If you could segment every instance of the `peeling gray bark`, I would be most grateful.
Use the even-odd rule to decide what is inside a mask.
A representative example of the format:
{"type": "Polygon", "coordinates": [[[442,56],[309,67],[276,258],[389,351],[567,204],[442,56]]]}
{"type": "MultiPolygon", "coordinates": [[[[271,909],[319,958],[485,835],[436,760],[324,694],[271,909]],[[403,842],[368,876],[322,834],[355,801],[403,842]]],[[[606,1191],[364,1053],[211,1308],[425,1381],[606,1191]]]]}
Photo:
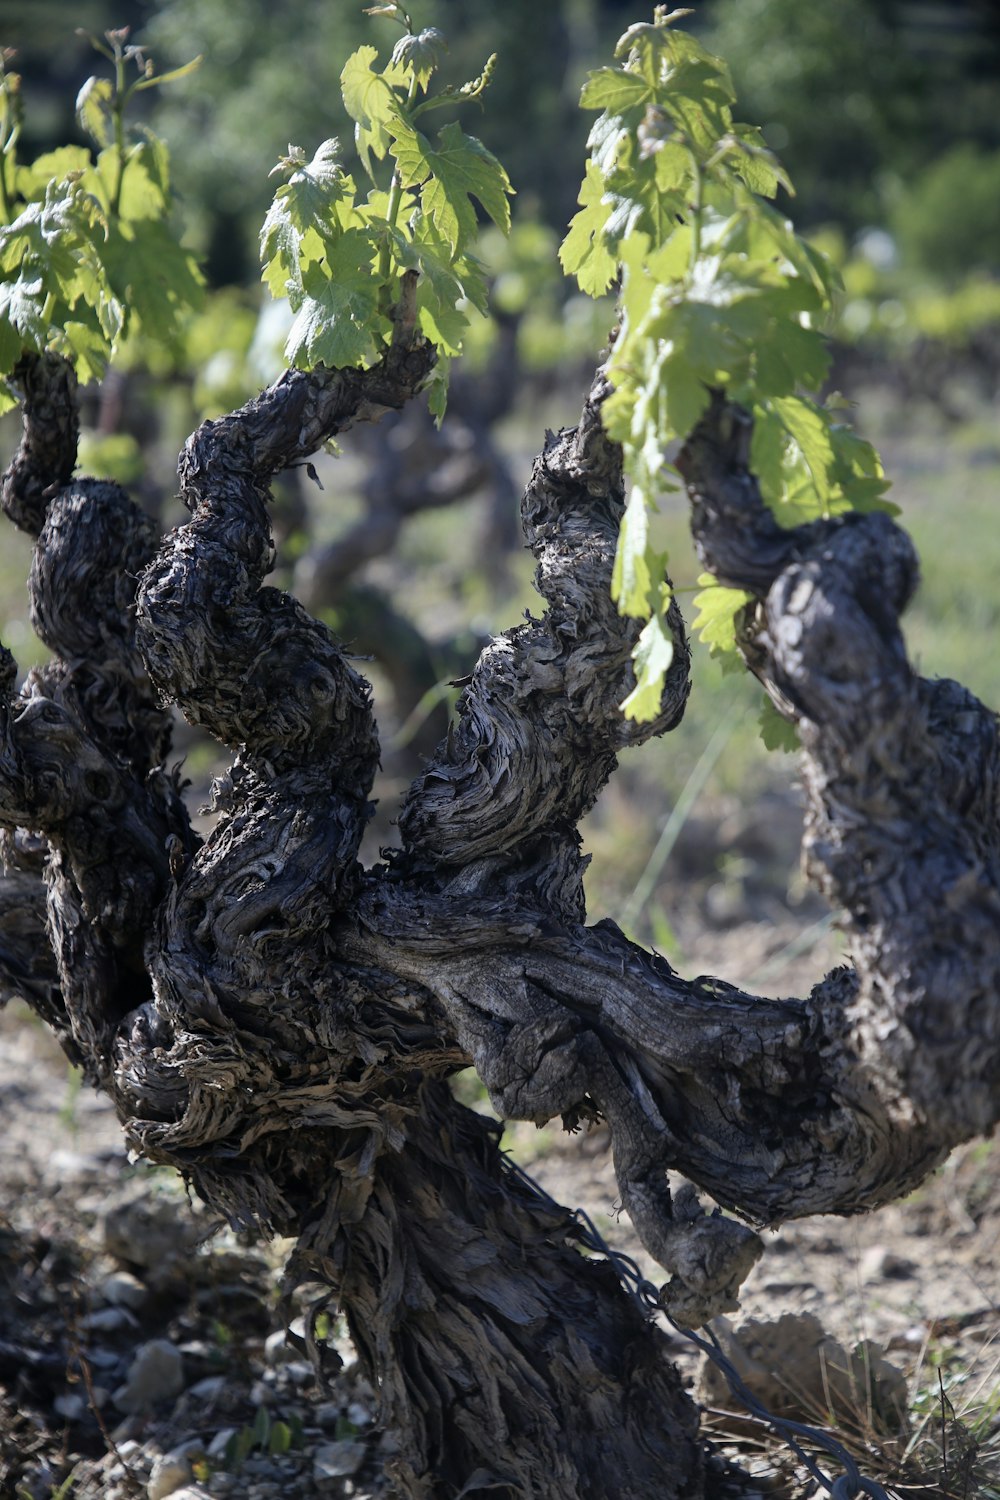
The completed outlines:
{"type": "Polygon", "coordinates": [[[746,463],[749,429],[741,411],[717,399],[682,454],[697,542],[708,567],[754,594],[742,625],[745,662],[800,727],[810,808],[805,848],[810,875],[845,913],[854,967],[834,970],[803,1000],[750,996],[715,978],[683,979],[608,923],[586,926],[578,823],[614,770],[620,749],[677,724],[688,694],[688,650],[677,606],[668,615],[676,650],[657,720],[638,727],[620,716],[638,624],[617,615],[608,589],[623,495],[620,455],[599,422],[606,384],[599,375],[576,428],[550,437],[527,486],[522,515],[546,611],[491,642],[469,677],[453,729],[408,793],[399,816],[403,847],[388,864],[363,871],[357,860],[379,748],[367,685],[332,636],[292,598],[263,584],[273,557],[267,505],[270,478],[346,428],[406,402],[431,369],[404,305],[394,345],[374,370],[290,372],[253,403],[194,434],[181,458],[181,492],[191,520],[162,540],[116,487],[72,478],[76,434],[71,373],[54,359],[24,364],[25,438],[1,490],[5,511],[38,538],[31,580],[33,614],[57,658],[15,693],[13,659],[4,656],[0,792],[8,875],[0,900],[0,955],[5,993],[22,993],[114,1100],[132,1147],[173,1166],[234,1225],[298,1236],[295,1271],[333,1286],[400,1445],[396,1476],[402,1495],[444,1496],[490,1490],[554,1500],[604,1496],[693,1497],[708,1493],[693,1411],[656,1330],[643,1320],[607,1268],[579,1255],[572,1223],[531,1195],[503,1164],[492,1128],[452,1100],[446,1076],[472,1060],[505,1118],[608,1121],[621,1196],[642,1240],[666,1271],[663,1306],[693,1325],[730,1306],[760,1247],[752,1226],[816,1212],[861,1213],[910,1189],[958,1142],[991,1127],[998,1115],[996,718],[955,683],[923,683],[907,665],[897,618],[917,579],[909,542],[884,516],[853,517],[782,532],[765,509],[746,463]],[[203,846],[191,835],[175,778],[164,769],[170,702],[237,753],[215,790],[216,824],[203,846]],[[703,1210],[690,1187],[671,1197],[668,1168],[737,1216],[703,1210]]]}

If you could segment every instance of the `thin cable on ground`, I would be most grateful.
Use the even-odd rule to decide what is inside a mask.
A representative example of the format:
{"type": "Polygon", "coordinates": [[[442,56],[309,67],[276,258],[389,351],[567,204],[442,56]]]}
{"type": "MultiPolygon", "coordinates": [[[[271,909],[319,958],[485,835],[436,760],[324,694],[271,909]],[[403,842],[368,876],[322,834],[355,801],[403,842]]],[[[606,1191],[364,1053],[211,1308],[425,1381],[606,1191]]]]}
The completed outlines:
{"type": "MultiPolygon", "coordinates": [[[[816,1482],[835,1500],[854,1500],[860,1493],[874,1500],[890,1500],[886,1490],[876,1481],[863,1477],[854,1458],[837,1439],[815,1427],[773,1414],[752,1395],[732,1363],[723,1352],[715,1333],[708,1327],[705,1337],[675,1322],[663,1309],[658,1288],[642,1275],[634,1259],[608,1245],[583,1209],[569,1211],[583,1248],[606,1258],[647,1319],[661,1313],[676,1334],[697,1347],[721,1370],[733,1392],[750,1413],[769,1426],[786,1443],[816,1482]],[[844,1469],[843,1475],[832,1481],[800,1445],[799,1437],[824,1450],[844,1469]]],[[[568,1211],[548,1194],[509,1156],[504,1156],[507,1169],[526,1191],[555,1213],[563,1214],[568,1211]]]]}

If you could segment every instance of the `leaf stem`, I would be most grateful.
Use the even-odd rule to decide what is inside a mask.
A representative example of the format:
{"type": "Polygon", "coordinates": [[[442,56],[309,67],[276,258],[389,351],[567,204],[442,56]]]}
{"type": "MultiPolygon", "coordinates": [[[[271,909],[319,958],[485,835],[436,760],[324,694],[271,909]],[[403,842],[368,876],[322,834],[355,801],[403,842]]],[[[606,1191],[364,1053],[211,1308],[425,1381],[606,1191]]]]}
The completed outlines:
{"type": "Polygon", "coordinates": [[[7,167],[8,157],[6,147],[0,153],[0,218],[5,226],[12,222],[12,207],[7,186],[7,167]]]}
{"type": "Polygon", "coordinates": [[[14,217],[12,200],[7,181],[8,161],[16,165],[15,151],[21,128],[19,86],[18,77],[8,75],[2,58],[0,58],[0,96],[3,100],[2,111],[2,129],[0,133],[0,215],[4,224],[10,224],[14,217]]]}
{"type": "Polygon", "coordinates": [[[692,177],[694,192],[691,221],[692,235],[688,274],[689,279],[693,278],[697,264],[701,254],[701,242],[704,188],[704,172],[696,154],[692,150],[691,155],[693,170],[692,177]]]}
{"type": "MultiPolygon", "coordinates": [[[[386,216],[389,229],[395,228],[402,199],[402,179],[397,165],[391,181],[386,216]]],[[[381,247],[378,268],[378,279],[382,286],[381,298],[386,299],[387,289],[385,285],[388,281],[391,261],[391,243],[388,233],[381,247]]],[[[411,75],[404,109],[409,110],[415,99],[417,88],[417,80],[415,75],[411,75]]]]}
{"type": "Polygon", "coordinates": [[[116,42],[114,59],[115,65],[115,92],[113,104],[114,132],[114,141],[116,156],[116,171],[115,184],[110,203],[110,213],[113,219],[119,218],[125,168],[125,148],[124,113],[128,98],[125,73],[125,57],[120,45],[116,42]]]}

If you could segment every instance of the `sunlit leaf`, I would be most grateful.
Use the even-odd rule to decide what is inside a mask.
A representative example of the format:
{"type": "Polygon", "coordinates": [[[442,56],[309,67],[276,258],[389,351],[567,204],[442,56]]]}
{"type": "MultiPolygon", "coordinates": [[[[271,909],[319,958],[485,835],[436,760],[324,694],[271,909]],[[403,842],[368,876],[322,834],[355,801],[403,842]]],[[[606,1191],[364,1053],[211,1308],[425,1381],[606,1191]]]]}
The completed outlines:
{"type": "Polygon", "coordinates": [[[637,684],[621,705],[625,718],[647,723],[659,713],[665,677],[673,659],[675,645],[662,615],[654,613],[641,633],[633,654],[633,665],[637,684]]]}

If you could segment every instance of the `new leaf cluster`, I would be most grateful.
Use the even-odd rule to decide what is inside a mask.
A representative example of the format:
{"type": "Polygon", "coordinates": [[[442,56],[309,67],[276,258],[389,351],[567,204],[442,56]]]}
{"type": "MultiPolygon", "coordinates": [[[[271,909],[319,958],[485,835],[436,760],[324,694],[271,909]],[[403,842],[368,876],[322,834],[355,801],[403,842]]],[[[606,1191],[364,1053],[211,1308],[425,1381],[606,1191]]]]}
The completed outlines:
{"type": "MultiPolygon", "coordinates": [[[[657,7],[653,23],[632,26],[617,44],[615,64],[591,73],[583,89],[582,107],[601,111],[589,136],[590,156],[576,214],[560,251],[561,262],[586,293],[599,297],[620,276],[620,328],[608,366],[614,390],[603,411],[608,430],[623,446],[632,486],[616,557],[613,591],[622,614],[647,620],[635,652],[636,687],[623,704],[626,715],[642,721],[655,717],[673,648],[665,617],[671,594],[663,581],[666,560],[650,541],[649,519],[659,492],[674,487],[667,449],[690,433],[718,388],[750,410],[755,421],[751,460],[765,498],[783,525],[879,505],[887,486],[877,454],[817,398],[830,365],[822,331],[839,283],[832,267],[769,201],[790,181],[755,127],[733,121],[734,92],[727,65],[673,24],[688,12],[657,7]]],[[[696,624],[715,652],[736,652],[735,620],[747,597],[707,579],[696,624]]]]}
{"type": "Polygon", "coordinates": [[[493,59],[481,76],[463,88],[428,97],[426,90],[445,43],[434,28],[401,37],[387,65],[379,69],[377,48],[363,45],[349,58],[340,77],[344,104],[355,125],[356,150],[372,186],[362,201],[353,177],[342,168],[337,140],[325,141],[310,161],[294,147],[276,169],[287,178],[276,193],[261,233],[262,277],[274,297],[288,297],[295,316],[285,346],[285,357],[299,368],[371,366],[381,358],[394,330],[391,317],[405,272],[416,272],[416,311],[419,330],[441,352],[430,391],[431,409],[440,417],[444,412],[449,358],[460,352],[470,307],[486,313],[486,284],[483,269],[472,250],[479,232],[475,201],[504,232],[510,231],[510,183],[502,165],[481,143],[452,121],[431,139],[418,125],[428,111],[479,96],[488,83],[493,59]],[[390,162],[387,184],[379,185],[377,163],[390,162]]]}
{"type": "MultiPolygon", "coordinates": [[[[78,119],[98,147],[65,146],[36,158],[32,164],[19,164],[16,157],[19,100],[17,75],[3,74],[0,92],[0,123],[3,221],[0,225],[0,412],[18,402],[8,378],[24,353],[54,351],[73,361],[81,381],[99,379],[125,338],[140,331],[168,347],[179,336],[181,314],[201,301],[202,284],[193,256],[181,246],[169,221],[171,202],[168,152],[163,142],[147,131],[129,142],[114,115],[115,95],[109,79],[90,78],[77,100],[78,119]]],[[[148,78],[157,84],[187,71],[148,78]]]]}

